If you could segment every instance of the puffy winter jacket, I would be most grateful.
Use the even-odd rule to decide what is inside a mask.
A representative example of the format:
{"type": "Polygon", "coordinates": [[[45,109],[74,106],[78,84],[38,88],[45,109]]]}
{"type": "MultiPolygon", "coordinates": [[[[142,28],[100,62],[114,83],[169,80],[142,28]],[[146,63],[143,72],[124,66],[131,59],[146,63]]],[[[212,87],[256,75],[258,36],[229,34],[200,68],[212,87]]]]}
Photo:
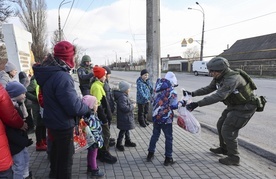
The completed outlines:
{"type": "Polygon", "coordinates": [[[59,130],[69,129],[74,127],[76,123],[74,119],[77,116],[82,116],[86,114],[90,111],[87,105],[84,104],[78,96],[75,88],[73,79],[69,73],[68,67],[56,64],[57,62],[51,56],[43,62],[42,66],[38,64],[33,66],[34,74],[38,84],[42,90],[44,107],[43,118],[45,126],[50,129],[59,130]]]}
{"type": "Polygon", "coordinates": [[[1,105],[0,112],[0,172],[3,171],[8,170],[12,165],[12,159],[5,130],[5,125],[8,126],[19,129],[23,126],[23,122],[24,123],[22,119],[19,115],[17,111],[14,107],[8,94],[2,85],[0,83],[0,107],[1,105]],[[5,106],[5,108],[2,107],[5,106]]]}
{"type": "Polygon", "coordinates": [[[153,89],[149,81],[149,80],[144,81],[142,78],[143,77],[139,77],[136,81],[137,88],[137,92],[136,99],[138,104],[144,104],[150,101],[151,100],[152,92],[153,94],[153,89]]]}
{"type": "Polygon", "coordinates": [[[172,123],[173,121],[174,114],[173,110],[178,108],[177,107],[178,102],[177,98],[177,94],[172,85],[170,81],[164,78],[159,78],[156,83],[154,91],[153,110],[153,122],[160,124],[165,123],[172,123]]]}
{"type": "Polygon", "coordinates": [[[134,108],[134,106],[126,93],[116,90],[114,90],[114,98],[117,105],[117,128],[121,130],[130,130],[135,128],[134,113],[133,114],[134,108]]]}

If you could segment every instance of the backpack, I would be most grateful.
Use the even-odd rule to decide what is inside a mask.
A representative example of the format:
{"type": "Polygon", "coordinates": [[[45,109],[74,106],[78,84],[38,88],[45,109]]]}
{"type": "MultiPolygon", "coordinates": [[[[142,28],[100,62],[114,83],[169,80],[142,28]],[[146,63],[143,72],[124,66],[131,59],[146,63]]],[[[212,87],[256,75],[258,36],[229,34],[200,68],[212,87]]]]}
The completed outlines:
{"type": "MultiPolygon", "coordinates": [[[[257,96],[257,94],[254,98],[255,103],[257,106],[256,112],[262,112],[264,109],[265,105],[267,101],[265,97],[263,96],[257,96]]],[[[233,70],[239,72],[240,75],[245,79],[248,84],[249,82],[250,87],[252,90],[256,90],[257,88],[257,87],[250,76],[243,70],[241,69],[235,69],[233,70]]]]}

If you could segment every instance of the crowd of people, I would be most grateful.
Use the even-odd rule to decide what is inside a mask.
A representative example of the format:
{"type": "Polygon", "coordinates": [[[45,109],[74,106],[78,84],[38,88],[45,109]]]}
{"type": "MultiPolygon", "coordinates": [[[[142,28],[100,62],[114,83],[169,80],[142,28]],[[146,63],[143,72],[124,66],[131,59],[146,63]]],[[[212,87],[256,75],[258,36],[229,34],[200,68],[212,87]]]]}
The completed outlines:
{"type": "Polygon", "coordinates": [[[108,164],[115,164],[119,159],[110,153],[110,147],[115,146],[118,151],[124,151],[126,147],[135,147],[139,145],[132,140],[130,131],[135,128],[134,111],[137,105],[138,114],[137,121],[141,127],[146,127],[151,124],[148,119],[151,118],[153,123],[153,129],[146,158],[149,163],[153,160],[157,142],[162,131],[165,137],[165,159],[163,164],[167,166],[176,163],[173,159],[173,126],[174,110],[184,106],[191,111],[198,107],[209,105],[222,101],[227,105],[218,121],[217,126],[219,134],[220,148],[210,149],[212,153],[228,155],[224,158],[220,158],[219,162],[226,165],[239,165],[240,160],[237,145],[238,131],[245,126],[256,110],[256,105],[252,100],[254,95],[253,90],[247,87],[247,81],[239,74],[230,69],[228,61],[221,57],[213,58],[207,66],[213,78],[212,82],[207,86],[192,92],[188,91],[183,92],[192,96],[199,96],[213,93],[199,101],[186,104],[186,101],[179,100],[175,89],[178,85],[177,79],[174,73],[169,71],[163,78],[157,79],[155,86],[151,85],[148,69],[140,70],[140,75],[136,81],[137,90],[136,95],[136,101],[130,100],[129,93],[132,85],[126,81],[121,81],[116,89],[112,89],[109,84],[111,69],[107,66],[91,66],[91,56],[83,55],[80,66],[77,70],[82,97],[77,93],[73,79],[69,72],[75,67],[74,58],[75,48],[70,42],[62,41],[54,45],[53,54],[48,54],[46,58],[40,63],[33,64],[34,76],[29,76],[24,72],[20,72],[17,79],[17,68],[5,58],[0,58],[0,104],[6,106],[5,110],[0,108],[0,161],[0,178],[28,179],[32,178],[32,173],[29,169],[29,158],[28,147],[34,143],[28,136],[34,129],[36,140],[36,151],[47,151],[50,164],[49,178],[64,179],[72,178],[73,153],[75,153],[73,136],[75,127],[81,117],[86,122],[94,138],[94,143],[88,147],[87,158],[87,173],[91,176],[101,177],[106,174],[98,168],[97,159],[108,164]],[[117,127],[119,131],[116,139],[111,137],[110,127],[113,116],[116,116],[117,127]],[[237,92],[245,99],[241,101],[238,97],[233,100],[237,92]],[[149,109],[152,104],[152,116],[148,116],[149,109]]]}

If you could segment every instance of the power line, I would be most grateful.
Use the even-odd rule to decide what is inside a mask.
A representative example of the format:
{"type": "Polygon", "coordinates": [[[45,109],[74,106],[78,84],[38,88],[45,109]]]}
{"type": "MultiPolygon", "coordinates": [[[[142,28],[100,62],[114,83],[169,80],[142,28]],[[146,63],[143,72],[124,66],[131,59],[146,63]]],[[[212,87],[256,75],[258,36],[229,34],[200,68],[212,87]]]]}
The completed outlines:
{"type": "MultiPolygon", "coordinates": [[[[266,16],[276,13],[276,11],[275,11],[273,12],[272,12],[262,15],[248,19],[241,21],[226,25],[220,27],[212,28],[214,29],[205,30],[205,32],[209,32],[215,30],[224,28],[238,24],[253,20],[266,16]]],[[[181,43],[182,40],[166,45],[165,45],[161,47],[166,47],[174,45],[178,43],[181,43]]],[[[190,36],[193,37],[197,35],[202,34],[200,33],[190,36]]]]}
{"type": "Polygon", "coordinates": [[[205,32],[210,31],[211,31],[227,27],[238,24],[253,20],[266,16],[270,15],[274,13],[276,13],[276,11],[275,11],[273,12],[272,12],[259,16],[252,18],[237,22],[227,25],[211,29],[205,31],[205,32]]]}
{"type": "Polygon", "coordinates": [[[73,6],[74,5],[74,1],[76,1],[74,0],[73,1],[72,3],[68,14],[63,27],[62,30],[63,30],[66,24],[70,14],[73,6]]]}

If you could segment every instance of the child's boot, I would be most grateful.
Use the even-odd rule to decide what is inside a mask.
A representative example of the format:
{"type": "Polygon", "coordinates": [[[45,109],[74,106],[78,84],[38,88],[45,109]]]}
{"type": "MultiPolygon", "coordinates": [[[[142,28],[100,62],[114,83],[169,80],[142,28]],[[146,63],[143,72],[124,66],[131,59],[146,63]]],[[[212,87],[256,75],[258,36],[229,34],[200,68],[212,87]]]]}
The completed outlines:
{"type": "Polygon", "coordinates": [[[125,150],[123,144],[122,146],[122,141],[117,140],[116,148],[120,151],[124,151],[125,150]]]}
{"type": "Polygon", "coordinates": [[[130,140],[126,140],[125,142],[125,146],[128,147],[136,147],[136,144],[130,140]]]}
{"type": "Polygon", "coordinates": [[[47,145],[44,144],[43,141],[39,141],[41,142],[37,142],[36,145],[36,151],[46,151],[47,149],[47,145]]]}

